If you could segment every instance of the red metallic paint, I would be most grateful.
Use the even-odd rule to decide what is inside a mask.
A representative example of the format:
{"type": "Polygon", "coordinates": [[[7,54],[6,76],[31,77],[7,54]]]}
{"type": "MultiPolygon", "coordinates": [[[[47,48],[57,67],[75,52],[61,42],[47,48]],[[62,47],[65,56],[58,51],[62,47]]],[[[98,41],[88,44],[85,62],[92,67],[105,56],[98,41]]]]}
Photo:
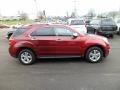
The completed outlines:
{"type": "Polygon", "coordinates": [[[54,25],[42,24],[39,25],[35,24],[37,25],[32,25],[28,27],[29,26],[27,26],[23,28],[28,28],[28,30],[21,35],[16,37],[11,37],[9,40],[9,52],[11,56],[17,57],[18,51],[22,48],[28,48],[32,50],[36,55],[36,56],[40,57],[38,56],[48,56],[52,55],[53,57],[53,55],[60,56],[64,56],[62,55],[68,56],[75,55],[80,56],[84,56],[87,49],[92,46],[100,46],[102,48],[105,55],[103,56],[107,56],[109,52],[110,47],[109,44],[105,43],[101,38],[103,38],[95,35],[91,36],[93,35],[83,35],[79,34],[79,33],[68,26],[60,25],[56,25],[52,24],[54,25]],[[46,26],[50,26],[48,27],[56,26],[69,28],[69,29],[74,31],[74,32],[78,33],[78,37],[74,38],[71,36],[36,36],[32,37],[31,38],[30,33],[33,32],[36,28],[43,27],[46,26]]]}

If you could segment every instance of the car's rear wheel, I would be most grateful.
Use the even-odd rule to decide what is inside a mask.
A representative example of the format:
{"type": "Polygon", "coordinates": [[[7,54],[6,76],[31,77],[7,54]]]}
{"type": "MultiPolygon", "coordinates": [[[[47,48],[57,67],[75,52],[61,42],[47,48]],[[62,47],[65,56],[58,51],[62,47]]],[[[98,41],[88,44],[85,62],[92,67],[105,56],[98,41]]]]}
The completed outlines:
{"type": "Polygon", "coordinates": [[[13,35],[11,34],[9,34],[8,37],[8,39],[13,35]]]}
{"type": "Polygon", "coordinates": [[[22,49],[24,50],[21,50],[18,56],[20,62],[25,65],[30,65],[34,63],[36,59],[35,56],[35,55],[31,50],[27,49],[22,49]]]}
{"type": "Polygon", "coordinates": [[[92,47],[88,49],[86,53],[85,57],[87,60],[88,61],[92,63],[96,63],[101,61],[103,58],[103,52],[101,48],[97,47],[92,47]]]}

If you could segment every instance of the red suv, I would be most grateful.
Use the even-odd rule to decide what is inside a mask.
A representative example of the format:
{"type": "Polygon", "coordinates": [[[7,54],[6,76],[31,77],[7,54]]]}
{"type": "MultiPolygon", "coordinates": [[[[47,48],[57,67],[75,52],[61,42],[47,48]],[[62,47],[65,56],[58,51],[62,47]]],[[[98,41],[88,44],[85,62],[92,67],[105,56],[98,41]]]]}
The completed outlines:
{"type": "Polygon", "coordinates": [[[22,27],[15,31],[9,40],[9,52],[11,56],[18,58],[21,63],[27,65],[32,64],[35,62],[36,58],[53,57],[61,57],[59,58],[68,57],[83,57],[90,62],[95,63],[100,61],[109,54],[109,51],[110,47],[107,38],[101,36],[86,34],[81,34],[75,30],[70,27],[65,25],[51,24],[39,24],[35,25],[27,26],[22,27]]]}

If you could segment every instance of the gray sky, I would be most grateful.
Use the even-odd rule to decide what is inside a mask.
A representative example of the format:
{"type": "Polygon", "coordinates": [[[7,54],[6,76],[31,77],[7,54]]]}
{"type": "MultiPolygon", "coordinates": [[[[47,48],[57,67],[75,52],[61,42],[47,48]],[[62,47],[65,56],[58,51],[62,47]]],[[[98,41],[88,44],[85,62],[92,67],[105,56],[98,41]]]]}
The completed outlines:
{"type": "MultiPolygon", "coordinates": [[[[120,6],[120,0],[77,0],[77,10],[79,15],[83,15],[87,13],[89,9],[94,9],[96,13],[101,13],[110,11],[119,10],[120,6]]],[[[36,9],[35,5],[34,0],[0,0],[0,12],[1,14],[6,16],[17,15],[18,11],[22,11],[27,12],[30,16],[34,17],[36,13],[36,9]]],[[[66,15],[67,10],[70,14],[72,12],[74,8],[73,9],[74,4],[73,1],[75,0],[36,0],[37,2],[38,7],[39,11],[44,10],[46,10],[46,12],[48,16],[62,16],[66,15]]]]}

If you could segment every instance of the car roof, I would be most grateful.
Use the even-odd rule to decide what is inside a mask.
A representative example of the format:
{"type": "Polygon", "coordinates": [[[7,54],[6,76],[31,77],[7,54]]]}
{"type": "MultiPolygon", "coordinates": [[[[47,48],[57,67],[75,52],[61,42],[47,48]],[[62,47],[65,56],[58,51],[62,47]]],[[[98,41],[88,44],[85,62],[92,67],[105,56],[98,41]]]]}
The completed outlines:
{"type": "Polygon", "coordinates": [[[91,19],[94,20],[113,20],[110,18],[98,18],[96,19],[91,19]]]}
{"type": "Polygon", "coordinates": [[[53,24],[46,23],[42,23],[38,24],[34,24],[24,25],[18,28],[28,28],[29,29],[35,27],[36,27],[49,26],[66,26],[68,25],[60,24],[53,24]]]}

